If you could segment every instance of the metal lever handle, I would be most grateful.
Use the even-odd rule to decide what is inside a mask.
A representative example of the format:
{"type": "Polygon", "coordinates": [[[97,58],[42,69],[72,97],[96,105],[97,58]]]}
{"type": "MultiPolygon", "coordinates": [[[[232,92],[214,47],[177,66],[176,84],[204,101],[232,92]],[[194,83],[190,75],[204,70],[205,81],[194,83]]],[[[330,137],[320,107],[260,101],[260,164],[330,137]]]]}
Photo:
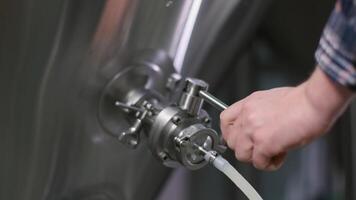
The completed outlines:
{"type": "Polygon", "coordinates": [[[133,126],[128,129],[128,130],[121,133],[118,138],[120,142],[121,142],[126,145],[130,148],[136,148],[140,141],[140,133],[143,121],[143,120],[146,116],[148,113],[148,111],[146,109],[141,115],[135,122],[133,126]]]}
{"type": "Polygon", "coordinates": [[[143,120],[145,119],[147,115],[152,115],[152,104],[146,101],[143,104],[144,108],[128,105],[119,101],[116,101],[115,104],[117,106],[124,110],[126,112],[128,112],[133,111],[137,113],[135,115],[136,119],[134,123],[130,128],[125,131],[120,133],[118,137],[118,140],[124,144],[131,148],[136,148],[140,142],[140,132],[142,128],[143,124],[143,120]]]}
{"type": "MultiPolygon", "coordinates": [[[[199,92],[199,96],[211,105],[220,111],[223,111],[227,109],[228,107],[228,105],[223,102],[208,92],[203,90],[200,90],[199,92]]],[[[226,144],[222,137],[221,136],[221,141],[219,142],[223,145],[218,145],[217,147],[217,151],[221,153],[225,152],[227,148],[226,145],[226,144]]]]}
{"type": "Polygon", "coordinates": [[[121,108],[122,109],[124,109],[128,110],[137,111],[143,113],[145,110],[141,108],[128,105],[119,101],[116,101],[115,104],[115,106],[117,106],[121,108]]]}
{"type": "Polygon", "coordinates": [[[200,90],[199,92],[199,96],[202,98],[211,105],[215,107],[217,109],[221,111],[223,111],[228,108],[228,105],[223,102],[208,92],[206,91],[200,90]]]}

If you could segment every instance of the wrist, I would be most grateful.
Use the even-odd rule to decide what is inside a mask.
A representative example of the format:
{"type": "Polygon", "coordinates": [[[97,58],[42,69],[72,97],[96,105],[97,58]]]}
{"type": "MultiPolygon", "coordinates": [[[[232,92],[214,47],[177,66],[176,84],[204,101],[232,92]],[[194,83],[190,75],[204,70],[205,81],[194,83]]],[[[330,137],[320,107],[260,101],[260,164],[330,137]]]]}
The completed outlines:
{"type": "Polygon", "coordinates": [[[353,96],[353,93],[345,87],[334,82],[319,68],[318,66],[312,75],[303,85],[305,93],[306,98],[313,108],[319,113],[321,117],[325,117],[325,120],[332,121],[336,119],[345,109],[350,102],[353,96]]]}

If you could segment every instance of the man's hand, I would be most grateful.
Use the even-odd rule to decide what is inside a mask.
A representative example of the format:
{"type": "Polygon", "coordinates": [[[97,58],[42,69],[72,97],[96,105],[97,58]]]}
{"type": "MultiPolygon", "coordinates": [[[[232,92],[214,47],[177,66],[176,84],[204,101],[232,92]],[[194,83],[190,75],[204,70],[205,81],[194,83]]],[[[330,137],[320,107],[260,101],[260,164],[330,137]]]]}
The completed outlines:
{"type": "Polygon", "coordinates": [[[343,87],[332,82],[318,67],[309,80],[296,87],[288,87],[256,92],[231,106],[221,114],[221,129],[224,137],[229,147],[235,151],[235,155],[238,160],[245,162],[250,162],[257,168],[263,170],[277,170],[282,164],[288,150],[305,145],[326,132],[342,112],[352,97],[352,93],[343,87]]]}

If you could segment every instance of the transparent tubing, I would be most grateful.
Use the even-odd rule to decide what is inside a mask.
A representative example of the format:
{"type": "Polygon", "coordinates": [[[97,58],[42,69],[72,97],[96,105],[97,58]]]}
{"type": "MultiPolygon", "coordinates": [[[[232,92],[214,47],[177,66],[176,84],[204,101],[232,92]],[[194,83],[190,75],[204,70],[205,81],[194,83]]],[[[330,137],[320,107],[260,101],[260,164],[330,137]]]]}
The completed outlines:
{"type": "Polygon", "coordinates": [[[248,199],[253,200],[262,200],[262,198],[257,192],[241,174],[227,161],[221,156],[219,154],[213,161],[212,163],[216,168],[222,172],[233,181],[236,186],[246,195],[248,199]]]}
{"type": "Polygon", "coordinates": [[[225,174],[246,196],[249,200],[263,200],[262,198],[257,192],[241,174],[226,160],[221,156],[219,155],[214,151],[208,151],[201,146],[197,145],[198,144],[193,144],[204,156],[205,160],[212,164],[216,168],[225,174]]]}

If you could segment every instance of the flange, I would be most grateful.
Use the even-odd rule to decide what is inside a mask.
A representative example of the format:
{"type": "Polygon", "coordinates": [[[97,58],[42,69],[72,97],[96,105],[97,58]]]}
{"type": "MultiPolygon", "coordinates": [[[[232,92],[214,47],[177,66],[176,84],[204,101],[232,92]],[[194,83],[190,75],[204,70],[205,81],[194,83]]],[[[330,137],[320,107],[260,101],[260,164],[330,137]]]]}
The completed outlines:
{"type": "Polygon", "coordinates": [[[163,101],[167,101],[166,96],[168,96],[168,89],[166,88],[166,84],[171,74],[174,74],[174,68],[171,60],[165,52],[157,50],[144,50],[133,57],[131,62],[121,71],[113,77],[105,87],[99,100],[98,119],[103,128],[111,135],[118,136],[120,133],[129,128],[130,123],[132,123],[132,117],[128,115],[121,109],[114,105],[118,101],[128,105],[134,105],[147,96],[154,96],[154,98],[163,101]]]}

